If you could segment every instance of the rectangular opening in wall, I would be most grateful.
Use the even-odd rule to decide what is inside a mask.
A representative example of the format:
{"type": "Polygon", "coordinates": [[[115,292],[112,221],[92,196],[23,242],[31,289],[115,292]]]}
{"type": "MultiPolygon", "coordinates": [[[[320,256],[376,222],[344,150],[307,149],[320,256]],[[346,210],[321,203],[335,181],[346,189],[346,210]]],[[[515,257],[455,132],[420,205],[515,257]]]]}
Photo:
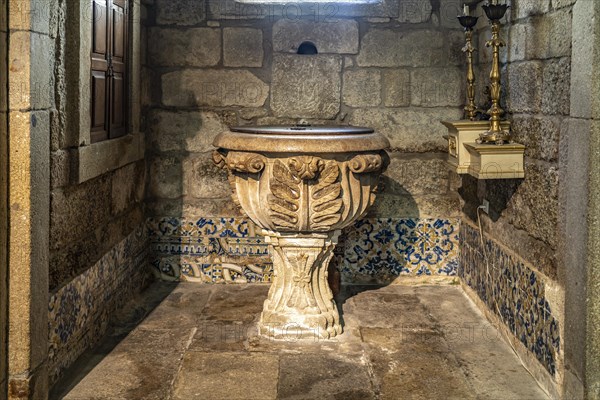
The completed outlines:
{"type": "Polygon", "coordinates": [[[313,3],[328,4],[336,5],[335,4],[343,5],[352,4],[375,4],[382,3],[384,0],[236,0],[236,2],[241,3],[268,4],[278,4],[282,5],[301,4],[309,4],[313,3]]]}

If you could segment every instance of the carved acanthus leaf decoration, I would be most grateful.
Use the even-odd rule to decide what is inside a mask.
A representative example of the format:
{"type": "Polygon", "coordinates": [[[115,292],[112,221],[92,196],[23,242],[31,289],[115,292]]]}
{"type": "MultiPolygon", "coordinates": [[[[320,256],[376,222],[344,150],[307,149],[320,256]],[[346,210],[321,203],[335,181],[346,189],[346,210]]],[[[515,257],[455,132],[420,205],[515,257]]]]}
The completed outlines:
{"type": "Polygon", "coordinates": [[[339,169],[336,161],[331,161],[326,164],[317,183],[311,186],[311,210],[310,219],[312,229],[328,229],[333,225],[340,221],[343,202],[341,197],[342,191],[341,184],[338,180],[339,174],[339,169]]]}
{"type": "Polygon", "coordinates": [[[298,219],[298,214],[302,181],[299,176],[286,167],[280,160],[276,160],[273,165],[273,176],[269,183],[269,187],[271,192],[268,196],[268,204],[272,221],[278,227],[293,229],[297,229],[298,219]]]}

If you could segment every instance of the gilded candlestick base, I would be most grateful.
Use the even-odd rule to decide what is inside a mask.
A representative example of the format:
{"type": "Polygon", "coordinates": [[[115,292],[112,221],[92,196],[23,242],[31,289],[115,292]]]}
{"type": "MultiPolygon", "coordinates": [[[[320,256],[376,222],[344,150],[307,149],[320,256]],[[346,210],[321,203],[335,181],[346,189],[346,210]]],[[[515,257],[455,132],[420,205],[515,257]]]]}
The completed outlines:
{"type": "Polygon", "coordinates": [[[496,132],[491,130],[481,134],[479,140],[476,141],[479,143],[489,143],[502,144],[506,144],[510,143],[511,139],[511,135],[509,131],[500,131],[496,132]]]}

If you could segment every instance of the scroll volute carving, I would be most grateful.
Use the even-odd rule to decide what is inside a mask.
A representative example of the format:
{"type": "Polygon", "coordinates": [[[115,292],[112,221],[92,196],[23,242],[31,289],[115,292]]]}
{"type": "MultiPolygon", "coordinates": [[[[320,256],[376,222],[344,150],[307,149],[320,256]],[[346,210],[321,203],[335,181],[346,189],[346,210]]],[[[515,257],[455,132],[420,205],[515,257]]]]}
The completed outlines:
{"type": "Polygon", "coordinates": [[[350,160],[348,164],[351,171],[358,174],[374,172],[379,172],[383,173],[387,168],[390,162],[389,157],[386,152],[381,152],[377,154],[360,154],[355,156],[350,160]]]}

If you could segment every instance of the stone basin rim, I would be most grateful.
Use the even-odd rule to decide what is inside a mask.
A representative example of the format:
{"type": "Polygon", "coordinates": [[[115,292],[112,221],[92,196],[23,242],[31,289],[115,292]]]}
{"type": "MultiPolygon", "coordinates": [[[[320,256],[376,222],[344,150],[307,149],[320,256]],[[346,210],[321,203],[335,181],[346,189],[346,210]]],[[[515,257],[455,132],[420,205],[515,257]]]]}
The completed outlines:
{"type": "Polygon", "coordinates": [[[321,126],[297,127],[307,129],[303,130],[290,129],[296,127],[288,126],[250,126],[246,127],[231,127],[229,131],[222,132],[215,137],[213,144],[216,147],[228,150],[268,153],[285,153],[308,154],[367,152],[384,150],[390,147],[388,139],[382,134],[375,132],[372,128],[341,126],[321,126]]]}
{"type": "Polygon", "coordinates": [[[360,134],[367,134],[375,132],[373,128],[354,126],[339,126],[325,125],[315,126],[309,125],[305,126],[301,125],[275,125],[271,126],[233,126],[229,127],[230,131],[235,132],[254,134],[262,134],[295,135],[342,135],[349,134],[353,135],[360,134]]]}

